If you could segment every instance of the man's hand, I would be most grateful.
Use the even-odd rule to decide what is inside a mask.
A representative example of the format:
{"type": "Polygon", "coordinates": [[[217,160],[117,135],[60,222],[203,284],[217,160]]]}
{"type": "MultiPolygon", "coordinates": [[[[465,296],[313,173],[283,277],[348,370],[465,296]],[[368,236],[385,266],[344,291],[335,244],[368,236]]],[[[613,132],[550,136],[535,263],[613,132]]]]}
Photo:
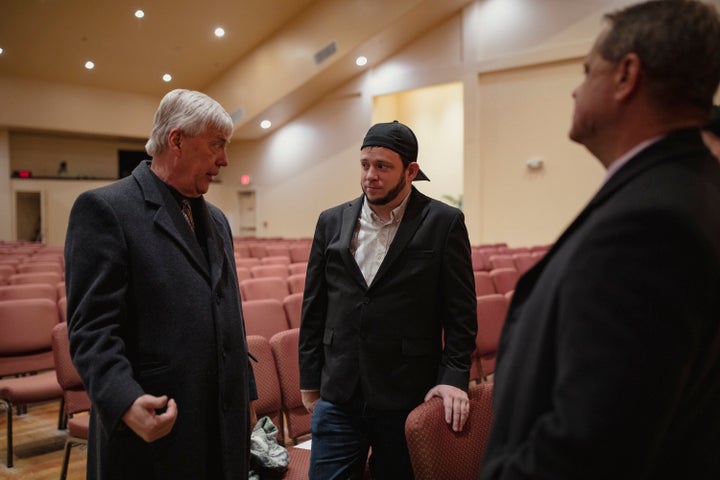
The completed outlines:
{"type": "Polygon", "coordinates": [[[125,424],[144,440],[149,443],[159,439],[169,434],[173,427],[177,417],[177,406],[173,399],[168,400],[167,396],[156,397],[151,395],[146,394],[137,398],[130,407],[124,414],[122,418],[125,424]],[[157,413],[157,410],[167,408],[161,413],[157,413]]]}
{"type": "Polygon", "coordinates": [[[461,432],[469,416],[469,399],[466,392],[454,386],[440,384],[433,387],[426,395],[424,401],[427,401],[434,397],[440,397],[443,401],[443,406],[445,414],[445,421],[452,426],[454,432],[461,432]]]}
{"type": "Polygon", "coordinates": [[[304,405],[308,412],[312,413],[314,409],[316,403],[320,397],[320,392],[317,390],[313,390],[311,391],[301,391],[303,405],[304,405]]]}

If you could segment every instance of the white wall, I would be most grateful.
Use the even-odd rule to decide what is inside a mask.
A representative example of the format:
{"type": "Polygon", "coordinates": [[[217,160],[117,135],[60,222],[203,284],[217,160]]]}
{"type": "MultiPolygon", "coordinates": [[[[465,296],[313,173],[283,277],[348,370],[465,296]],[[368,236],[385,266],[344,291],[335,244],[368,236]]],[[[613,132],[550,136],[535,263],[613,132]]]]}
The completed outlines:
{"type": "MultiPolygon", "coordinates": [[[[235,226],[238,219],[238,190],[254,189],[257,195],[258,236],[311,236],[319,211],[358,195],[357,154],[362,137],[374,120],[373,105],[377,97],[392,94],[405,113],[418,120],[422,165],[433,181],[418,187],[436,198],[459,187],[472,243],[504,241],[516,246],[552,242],[598,187],[604,172],[587,152],[566,138],[573,106],[570,94],[582,77],[581,62],[601,28],[602,14],[633,2],[626,0],[479,0],[402,49],[398,53],[335,91],[287,124],[259,141],[233,142],[229,148],[230,165],[221,173],[220,182],[212,185],[208,198],[222,208],[235,226]],[[422,118],[425,104],[435,103],[428,91],[451,83],[461,90],[461,106],[447,104],[454,120],[440,122],[441,127],[460,125],[461,140],[452,139],[453,157],[462,156],[461,168],[446,171],[434,162],[442,158],[443,150],[422,149],[456,131],[426,128],[422,118]],[[523,163],[536,155],[546,160],[544,170],[529,173],[523,163]],[[240,185],[241,174],[251,174],[251,186],[240,185]]],[[[95,90],[0,78],[0,126],[76,132],[145,139],[158,100],[95,90]]],[[[39,185],[48,192],[48,237],[54,244],[64,240],[64,223],[74,196],[94,183],[55,182],[39,185]]],[[[29,156],[29,149],[12,150],[12,158],[2,158],[12,146],[13,132],[6,146],[0,131],[0,168],[21,167],[19,159],[29,156]]],[[[0,218],[13,216],[9,198],[0,193],[0,218]]],[[[58,151],[50,166],[55,169],[63,151],[58,151]]],[[[12,180],[12,188],[17,189],[19,180],[12,180]]],[[[0,227],[0,238],[8,233],[0,227]]]]}

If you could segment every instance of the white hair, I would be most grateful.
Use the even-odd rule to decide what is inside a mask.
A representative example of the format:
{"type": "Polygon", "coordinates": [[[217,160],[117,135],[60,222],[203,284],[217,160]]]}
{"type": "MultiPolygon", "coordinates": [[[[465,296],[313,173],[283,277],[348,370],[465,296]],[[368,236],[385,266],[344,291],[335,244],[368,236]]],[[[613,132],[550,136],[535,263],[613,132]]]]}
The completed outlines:
{"type": "Polygon", "coordinates": [[[218,129],[229,138],[233,130],[233,123],[230,116],[217,101],[200,92],[183,89],[176,89],[167,93],[161,101],[154,117],[151,135],[145,146],[146,151],[151,157],[165,152],[169,133],[174,129],[179,129],[184,134],[191,137],[195,136],[210,128],[218,129]]]}

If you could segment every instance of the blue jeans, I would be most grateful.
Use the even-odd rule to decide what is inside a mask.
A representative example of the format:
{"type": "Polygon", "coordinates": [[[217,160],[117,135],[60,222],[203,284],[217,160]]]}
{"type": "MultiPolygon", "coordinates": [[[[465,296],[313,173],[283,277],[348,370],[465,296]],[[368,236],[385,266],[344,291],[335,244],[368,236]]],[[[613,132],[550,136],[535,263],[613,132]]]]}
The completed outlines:
{"type": "Polygon", "coordinates": [[[309,476],[310,480],[351,479],[362,479],[369,450],[371,447],[370,470],[373,480],[397,480],[414,479],[404,431],[405,421],[410,411],[378,411],[370,408],[362,398],[356,397],[347,404],[336,404],[320,399],[315,407],[311,422],[312,443],[309,476]]]}

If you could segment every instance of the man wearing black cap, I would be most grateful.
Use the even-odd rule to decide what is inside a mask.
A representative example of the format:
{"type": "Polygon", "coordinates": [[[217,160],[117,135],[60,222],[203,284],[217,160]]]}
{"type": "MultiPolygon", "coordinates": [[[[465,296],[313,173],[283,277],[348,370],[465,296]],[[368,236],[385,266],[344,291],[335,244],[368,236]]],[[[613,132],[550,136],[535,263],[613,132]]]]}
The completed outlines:
{"type": "Polygon", "coordinates": [[[310,479],[362,478],[368,453],[371,446],[370,467],[373,479],[413,479],[404,432],[405,418],[414,407],[435,396],[443,398],[446,422],[459,432],[467,419],[469,403],[466,391],[476,332],[476,302],[469,241],[462,211],[425,196],[412,186],[412,180],[429,180],[417,165],[418,140],[408,127],[396,121],[371,126],[362,144],[360,157],[362,197],[320,213],[308,265],[300,333],[300,374],[303,403],[313,413],[310,479]]]}

